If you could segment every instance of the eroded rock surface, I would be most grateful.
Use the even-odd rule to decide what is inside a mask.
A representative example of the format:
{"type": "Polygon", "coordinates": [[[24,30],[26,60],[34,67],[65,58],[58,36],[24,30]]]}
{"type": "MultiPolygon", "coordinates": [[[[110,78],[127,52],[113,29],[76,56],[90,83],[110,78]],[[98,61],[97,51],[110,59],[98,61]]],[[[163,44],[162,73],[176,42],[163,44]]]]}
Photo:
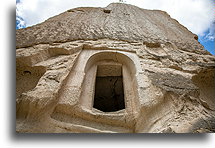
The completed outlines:
{"type": "MultiPolygon", "coordinates": [[[[173,19],[165,12],[157,10],[146,10],[130,5],[117,3],[113,3],[105,8],[77,8],[69,10],[57,16],[51,18],[40,24],[16,31],[16,75],[17,83],[16,95],[17,93],[16,104],[17,123],[16,128],[17,132],[56,133],[86,133],[90,132],[101,133],[139,133],[143,132],[150,133],[168,133],[211,132],[215,132],[215,57],[203,49],[203,47],[197,40],[197,36],[192,33],[173,19]],[[98,76],[109,76],[106,80],[110,81],[110,97],[116,99],[119,95],[115,89],[116,80],[117,76],[122,76],[124,94],[124,104],[123,109],[106,112],[99,110],[101,106],[94,108],[95,81],[98,76]],[[98,67],[102,67],[102,73],[97,71],[98,67]],[[116,77],[112,81],[111,77],[116,77]]],[[[111,105],[107,102],[106,106],[111,105]]],[[[102,91],[102,87],[98,90],[102,91]]]]}

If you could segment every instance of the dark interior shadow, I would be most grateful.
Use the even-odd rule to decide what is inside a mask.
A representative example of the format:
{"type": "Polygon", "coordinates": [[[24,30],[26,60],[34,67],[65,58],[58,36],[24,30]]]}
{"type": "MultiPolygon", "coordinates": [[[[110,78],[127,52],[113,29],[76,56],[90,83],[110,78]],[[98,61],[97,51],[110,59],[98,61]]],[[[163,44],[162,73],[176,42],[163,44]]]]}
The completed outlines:
{"type": "Polygon", "coordinates": [[[204,142],[209,140],[209,134],[26,134],[16,133],[16,99],[16,92],[15,94],[16,88],[16,55],[15,51],[16,45],[16,38],[15,40],[16,34],[15,36],[16,32],[15,26],[16,22],[16,11],[14,7],[10,9],[9,16],[9,22],[10,26],[8,43],[10,48],[9,51],[9,58],[7,62],[9,63],[9,68],[8,68],[10,75],[8,93],[10,94],[8,110],[9,116],[10,117],[6,120],[11,120],[9,121],[10,133],[10,139],[13,141],[26,141],[30,142],[41,141],[72,141],[94,141],[95,139],[95,142],[100,141],[105,141],[109,140],[114,141],[123,141],[127,140],[138,141],[163,141],[176,141],[178,142],[183,141],[183,142],[187,141],[191,141],[195,143],[200,141],[204,142]]]}

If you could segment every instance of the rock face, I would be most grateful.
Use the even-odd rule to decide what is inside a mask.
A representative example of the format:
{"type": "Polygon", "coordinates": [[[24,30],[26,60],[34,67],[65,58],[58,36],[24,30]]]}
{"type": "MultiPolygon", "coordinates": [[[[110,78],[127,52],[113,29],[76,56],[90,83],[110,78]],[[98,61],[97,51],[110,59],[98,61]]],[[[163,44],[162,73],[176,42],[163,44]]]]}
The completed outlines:
{"type": "Polygon", "coordinates": [[[51,133],[140,133],[167,133],[172,132],[176,133],[215,132],[215,57],[203,49],[197,37],[171,17],[165,12],[157,10],[146,10],[130,5],[118,3],[114,3],[104,8],[77,8],[69,10],[40,24],[16,31],[16,96],[16,132],[51,133]]]}

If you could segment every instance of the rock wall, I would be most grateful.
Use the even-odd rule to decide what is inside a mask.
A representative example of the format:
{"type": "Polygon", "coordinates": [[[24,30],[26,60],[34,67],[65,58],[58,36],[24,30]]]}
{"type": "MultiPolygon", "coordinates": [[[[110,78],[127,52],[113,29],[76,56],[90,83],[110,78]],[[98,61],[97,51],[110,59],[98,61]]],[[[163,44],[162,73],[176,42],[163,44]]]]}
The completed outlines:
{"type": "Polygon", "coordinates": [[[69,10],[42,23],[25,29],[17,30],[16,35],[17,40],[16,59],[17,96],[16,101],[16,132],[39,133],[143,133],[175,133],[215,132],[215,95],[214,91],[215,87],[215,57],[203,49],[203,46],[198,43],[197,37],[163,11],[153,10],[145,10],[131,5],[115,3],[105,8],[77,8],[69,10]],[[111,112],[104,112],[94,107],[94,100],[95,84],[98,65],[105,65],[110,67],[114,65],[122,65],[122,74],[124,94],[125,109],[111,112]]]}

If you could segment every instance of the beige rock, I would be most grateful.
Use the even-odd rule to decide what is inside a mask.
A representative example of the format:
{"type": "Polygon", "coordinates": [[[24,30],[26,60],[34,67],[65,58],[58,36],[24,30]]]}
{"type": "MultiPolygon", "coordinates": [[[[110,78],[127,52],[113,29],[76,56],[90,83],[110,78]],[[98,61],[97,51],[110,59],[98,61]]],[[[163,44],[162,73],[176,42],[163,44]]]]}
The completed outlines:
{"type": "Polygon", "coordinates": [[[42,23],[25,29],[16,30],[16,78],[17,82],[16,87],[16,131],[30,133],[188,133],[215,132],[215,96],[214,92],[215,86],[215,57],[206,51],[197,40],[197,36],[178,23],[165,12],[157,10],[145,10],[131,5],[119,3],[114,3],[105,8],[77,8],[69,10],[42,23]]]}

